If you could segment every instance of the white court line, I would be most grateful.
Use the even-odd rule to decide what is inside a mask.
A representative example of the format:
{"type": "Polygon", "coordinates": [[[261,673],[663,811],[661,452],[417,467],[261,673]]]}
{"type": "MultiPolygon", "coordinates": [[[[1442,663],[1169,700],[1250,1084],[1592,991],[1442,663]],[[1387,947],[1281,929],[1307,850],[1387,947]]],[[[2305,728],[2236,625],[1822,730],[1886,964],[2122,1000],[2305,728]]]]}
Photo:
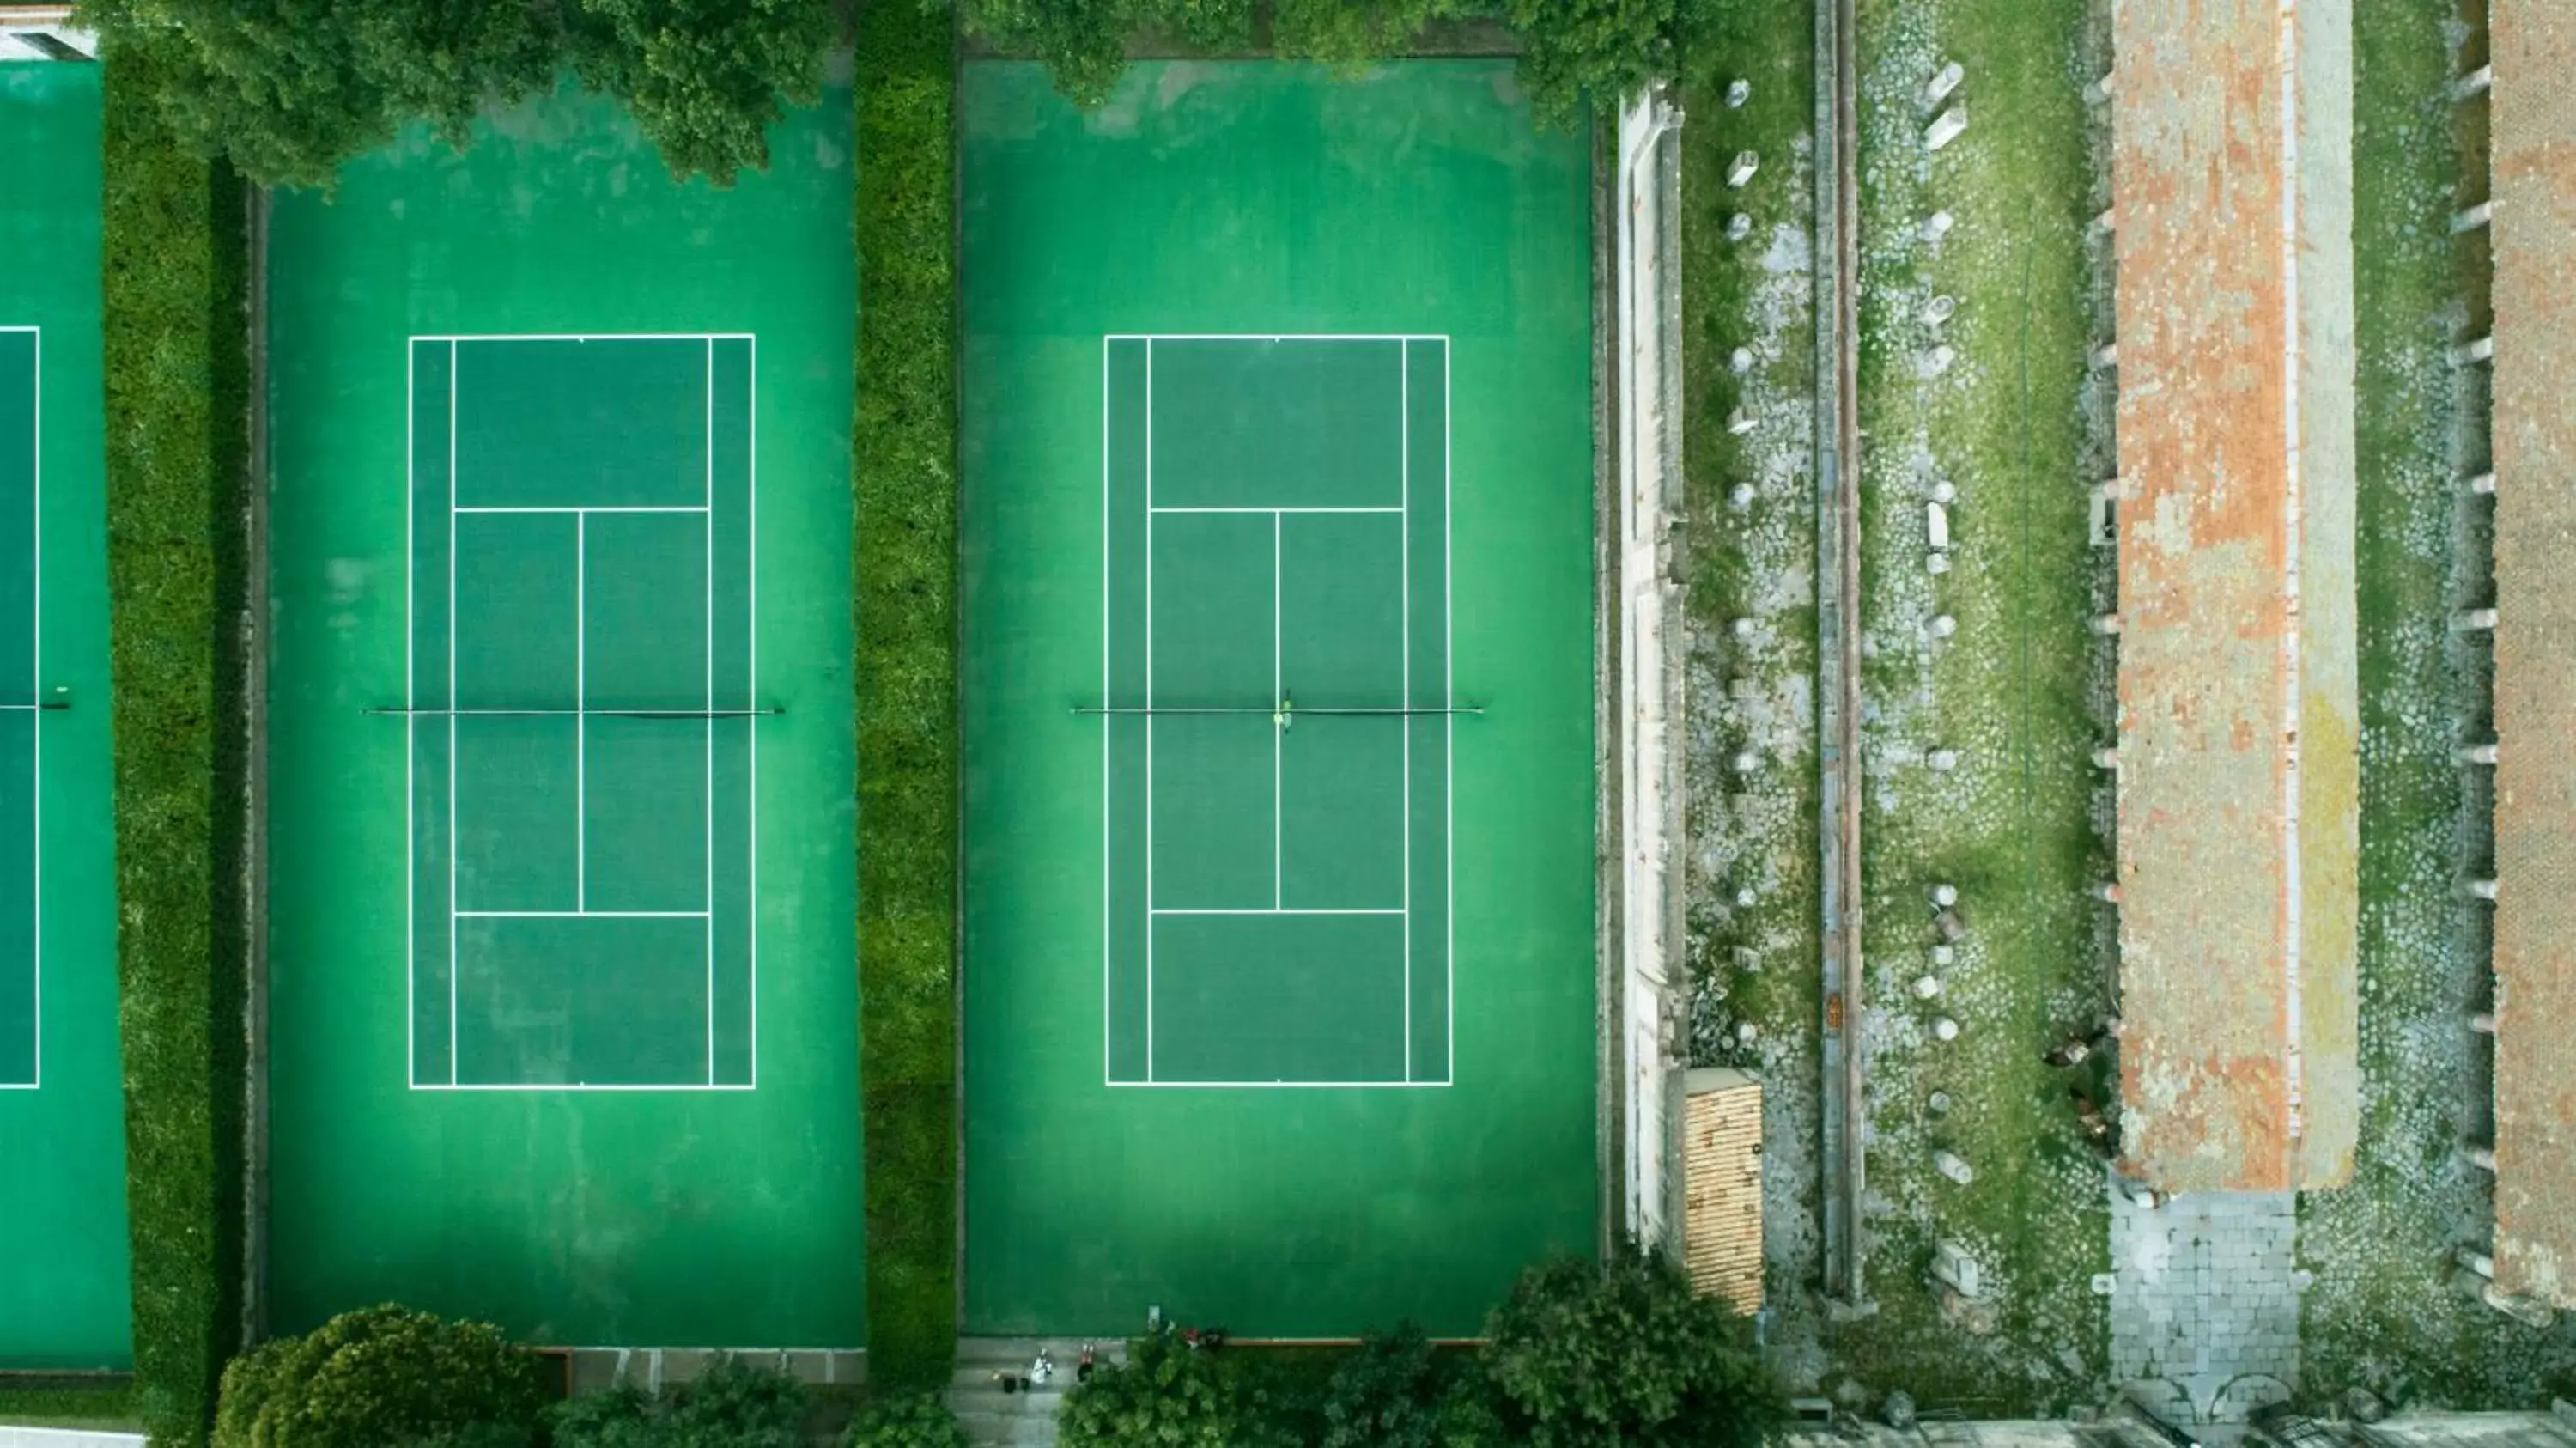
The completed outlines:
{"type": "MultiPolygon", "coordinates": [[[[1157,341],[1298,341],[1439,342],[1443,349],[1443,709],[1454,707],[1454,664],[1451,660],[1454,534],[1448,516],[1452,493],[1451,338],[1442,334],[1177,334],[1107,333],[1102,349],[1102,697],[1111,686],[1111,356],[1113,342],[1143,342],[1145,349],[1146,606],[1146,704],[1152,706],[1152,520],[1159,514],[1268,514],[1274,521],[1274,689],[1283,687],[1283,516],[1290,514],[1396,514],[1402,526],[1400,573],[1404,699],[1412,700],[1410,585],[1410,348],[1399,347],[1401,504],[1393,507],[1162,506],[1152,502],[1152,344],[1157,341]]],[[[1189,909],[1153,905],[1153,717],[1148,713],[1145,796],[1147,916],[1393,915],[1405,918],[1404,972],[1406,1080],[1348,1082],[1233,1081],[1161,1082],[1153,1079],[1153,928],[1146,928],[1147,1075],[1141,1082],[1109,1079],[1108,1066],[1114,1035],[1111,1001],[1112,758],[1108,720],[1103,720],[1103,1002],[1104,1084],[1112,1088],[1223,1089],[1270,1088],[1447,1088],[1455,1077],[1455,715],[1445,716],[1444,873],[1449,906],[1443,940],[1449,1062],[1443,1079],[1412,1079],[1411,843],[1410,725],[1403,736],[1404,776],[1402,805],[1404,906],[1396,909],[1285,909],[1284,904],[1284,768],[1274,750],[1274,900],[1281,903],[1269,909],[1189,909]]]]}
{"type": "MultiPolygon", "coordinates": [[[[43,710],[32,705],[31,801],[32,863],[31,977],[30,982],[32,1018],[30,1078],[23,1082],[0,1083],[0,1090],[40,1090],[43,1082],[43,860],[42,765],[43,710]]],[[[42,698],[42,499],[43,459],[42,328],[34,326],[0,327],[0,332],[30,335],[32,343],[30,460],[32,464],[31,545],[33,651],[31,693],[42,698]]]]}
{"type": "Polygon", "coordinates": [[[459,919],[701,919],[707,917],[708,911],[598,910],[578,909],[569,911],[555,910],[463,910],[454,912],[459,919]]]}
{"type": "MultiPolygon", "coordinates": [[[[703,788],[705,933],[705,1035],[707,1084],[715,1085],[716,1069],[714,878],[714,815],[716,808],[713,786],[714,720],[710,717],[703,726],[705,783],[703,788]]],[[[706,341],[704,364],[705,520],[702,530],[704,557],[704,708],[712,715],[715,705],[713,690],[714,591],[713,530],[715,341],[706,341]]]]}
{"type": "Polygon", "coordinates": [[[587,699],[586,694],[586,619],[587,513],[576,513],[576,667],[574,720],[576,732],[576,806],[573,817],[576,836],[576,913],[587,913],[586,894],[587,797],[586,778],[587,699]]]}
{"type": "MultiPolygon", "coordinates": [[[[746,349],[746,470],[744,503],[746,536],[746,591],[744,629],[746,656],[746,708],[755,705],[758,698],[758,456],[757,337],[743,333],[746,349]]],[[[762,898],[759,885],[759,820],[758,729],[746,731],[746,830],[747,876],[746,883],[747,977],[749,1026],[747,1046],[750,1089],[756,1089],[759,1077],[759,923],[762,898]]]]}
{"type": "Polygon", "coordinates": [[[1375,334],[1352,333],[1106,333],[1106,340],[1143,341],[1149,345],[1156,341],[1183,342],[1394,342],[1448,340],[1444,334],[1379,333],[1375,334]]]}
{"type": "MultiPolygon", "coordinates": [[[[713,724],[709,723],[707,779],[708,909],[701,911],[457,911],[457,717],[474,711],[457,710],[456,585],[456,519],[459,514],[571,514],[577,519],[577,709],[586,707],[586,518],[590,513],[706,515],[708,649],[704,664],[707,709],[713,711],[713,424],[714,342],[739,341],[747,344],[746,491],[746,708],[757,698],[757,338],[749,332],[599,334],[422,334],[409,341],[447,344],[450,352],[448,486],[449,818],[449,1082],[417,1081],[417,901],[416,860],[407,860],[407,999],[411,1089],[424,1091],[533,1092],[578,1091],[645,1092],[753,1091],[758,1085],[758,730],[748,732],[747,816],[750,1080],[745,1083],[714,1083],[713,810],[713,724]],[[459,1078],[460,920],[477,918],[708,919],[708,1083],[638,1084],[464,1083],[459,1078]],[[706,343],[707,499],[699,505],[501,506],[456,504],[457,344],[512,341],[693,341],[706,343]]],[[[416,618],[416,481],[413,462],[407,458],[406,619],[416,618]]],[[[577,750],[577,789],[580,803],[577,901],[586,908],[586,760],[577,750]]],[[[415,638],[406,633],[406,710],[417,710],[415,638]]],[[[407,714],[407,786],[416,770],[417,713],[407,714]]],[[[407,442],[415,431],[416,397],[407,400],[407,442]]],[[[407,823],[416,810],[416,790],[407,790],[407,823]]],[[[407,379],[416,393],[413,359],[407,356],[407,379]]]]}
{"type": "Polygon", "coordinates": [[[1332,907],[1263,908],[1259,907],[1232,908],[1160,907],[1148,912],[1155,917],[1185,916],[1399,916],[1407,913],[1402,908],[1332,907]]]}
{"type": "MultiPolygon", "coordinates": [[[[1443,336],[1443,578],[1443,708],[1454,708],[1454,474],[1452,389],[1454,354],[1448,339],[1443,336]]],[[[1444,914],[1444,982],[1447,988],[1447,1039],[1446,1081],[1456,1077],[1455,1004],[1457,964],[1455,946],[1455,865],[1458,839],[1455,823],[1455,714],[1442,715],[1444,730],[1444,864],[1447,904],[1444,914]]]]}
{"type": "Polygon", "coordinates": [[[406,1035],[406,1085],[417,1085],[417,880],[418,848],[416,810],[417,787],[416,612],[416,501],[417,343],[405,342],[406,384],[405,558],[405,721],[406,1035]]]}
{"type": "MultiPolygon", "coordinates": [[[[1111,1075],[1114,1050],[1112,1019],[1112,876],[1115,866],[1111,842],[1111,717],[1105,714],[1101,718],[1102,786],[1102,1005],[1104,1081],[1111,1075]]],[[[1111,698],[1111,514],[1110,509],[1111,405],[1111,343],[1105,335],[1102,342],[1101,521],[1102,585],[1101,638],[1101,699],[1106,703],[1111,698]]]]}
{"type": "MultiPolygon", "coordinates": [[[[1284,697],[1282,600],[1284,563],[1283,519],[1273,512],[1273,687],[1271,693],[1275,708],[1284,697]]],[[[1274,910],[1284,905],[1284,728],[1274,727],[1274,910]]]]}
{"type": "Polygon", "coordinates": [[[571,342],[629,342],[731,340],[756,341],[754,334],[745,332],[640,332],[636,333],[536,333],[510,334],[413,334],[409,340],[450,343],[571,342]]]}
{"type": "MultiPolygon", "coordinates": [[[[1410,342],[1399,345],[1400,477],[1401,516],[1399,525],[1400,649],[1401,654],[1399,700],[1404,708],[1412,708],[1410,584],[1410,342]]],[[[1402,959],[1405,1079],[1412,1080],[1414,1072],[1412,1029],[1411,812],[1411,717],[1401,719],[1401,897],[1404,908],[1402,959]]]]}
{"type": "Polygon", "coordinates": [[[1239,514],[1268,516],[1318,514],[1332,515],[1353,514],[1397,514],[1405,511],[1399,506],[1204,506],[1162,505],[1149,509],[1152,514],[1239,514]]]}
{"type": "Polygon", "coordinates": [[[710,510],[704,505],[459,505],[453,510],[460,514],[506,514],[561,515],[622,514],[704,514],[710,510]]]}
{"type": "MultiPolygon", "coordinates": [[[[43,903],[43,715],[40,710],[33,719],[31,772],[32,880],[32,937],[31,988],[34,1024],[30,1087],[41,1089],[43,1077],[43,903]]],[[[31,603],[33,672],[36,690],[42,689],[43,513],[43,343],[41,329],[33,329],[32,417],[31,544],[33,583],[31,603]]]]}
{"type": "Polygon", "coordinates": [[[457,474],[456,435],[458,352],[457,340],[449,339],[448,466],[447,630],[444,643],[448,657],[448,773],[446,846],[450,855],[446,904],[449,915],[449,1042],[450,1086],[458,1081],[460,947],[456,913],[460,850],[457,829],[458,797],[458,721],[453,711],[461,701],[458,691],[457,589],[457,474]]]}
{"type": "MultiPolygon", "coordinates": [[[[1144,341],[1144,471],[1146,514],[1145,535],[1145,703],[1149,711],[1153,704],[1153,513],[1152,338],[1144,341]]],[[[1153,824],[1154,715],[1145,715],[1146,748],[1144,801],[1145,823],[1145,893],[1149,918],[1154,907],[1154,847],[1153,824]]],[[[1145,1077],[1149,1084],[1153,1079],[1154,1049],[1154,932],[1149,923],[1145,944],[1145,1077]]]]}
{"type": "Polygon", "coordinates": [[[672,1085],[652,1084],[512,1083],[474,1083],[452,1082],[413,1087],[418,1091],[446,1093],[646,1093],[669,1094],[700,1093],[747,1093],[757,1090],[756,1084],[735,1084],[713,1085],[686,1083],[672,1085]]]}
{"type": "Polygon", "coordinates": [[[1368,1081],[1321,1081],[1273,1079],[1267,1080],[1179,1081],[1114,1081],[1107,1083],[1110,1089],[1123,1090],[1255,1089],[1348,1089],[1405,1090],[1446,1089],[1453,1083],[1446,1081],[1411,1081],[1395,1079],[1368,1081]]]}

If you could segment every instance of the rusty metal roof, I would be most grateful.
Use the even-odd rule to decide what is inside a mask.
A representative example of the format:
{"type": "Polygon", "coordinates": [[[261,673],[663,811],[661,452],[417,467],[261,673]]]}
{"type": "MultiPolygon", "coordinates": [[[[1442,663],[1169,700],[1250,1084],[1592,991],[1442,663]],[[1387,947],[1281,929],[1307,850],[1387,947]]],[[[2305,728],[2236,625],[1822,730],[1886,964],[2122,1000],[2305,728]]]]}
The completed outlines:
{"type": "Polygon", "coordinates": [[[2165,1190],[2272,1190],[2326,1184],[2347,1175],[2354,1114],[2352,859],[2357,829],[2351,576],[2348,15],[2338,33],[2320,5],[2285,13],[2278,0],[2126,0],[2116,8],[2114,119],[2120,470],[2119,861],[2124,1113],[2128,1167],[2165,1190]]]}
{"type": "Polygon", "coordinates": [[[2493,447],[2497,481],[2495,567],[2499,618],[2495,638],[2495,709],[2498,739],[2495,822],[2498,899],[2495,918],[2497,1284],[2506,1292],[2576,1308],[2576,1031],[2576,788],[2576,466],[2576,410],[2569,395],[2576,357],[2576,166],[2576,14],[2561,0],[2495,0],[2491,13],[2494,86],[2491,93],[2495,329],[2493,447]]]}

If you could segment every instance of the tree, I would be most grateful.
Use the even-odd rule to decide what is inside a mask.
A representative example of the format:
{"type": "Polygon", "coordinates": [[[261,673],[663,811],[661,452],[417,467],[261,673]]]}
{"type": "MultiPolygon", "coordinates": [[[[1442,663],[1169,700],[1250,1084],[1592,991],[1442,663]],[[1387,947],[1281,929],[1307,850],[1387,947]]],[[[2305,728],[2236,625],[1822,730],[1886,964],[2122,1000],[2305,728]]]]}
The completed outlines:
{"type": "Polygon", "coordinates": [[[1580,114],[1587,106],[1605,111],[1656,80],[1676,74],[1680,61],[1683,6],[1694,0],[1508,0],[1507,18],[1525,40],[1520,72],[1536,112],[1544,119],[1562,120],[1580,114]]]}
{"type": "Polygon", "coordinates": [[[818,96],[824,58],[835,33],[832,0],[741,0],[722,6],[674,0],[372,0],[89,0],[83,13],[109,35],[150,37],[171,55],[159,100],[177,136],[265,185],[327,186],[343,161],[392,141],[404,126],[424,122],[451,145],[463,145],[475,116],[550,90],[568,69],[592,88],[625,101],[676,176],[704,175],[722,185],[767,162],[765,130],[788,102],[809,103],[818,96]]]}
{"type": "Polygon", "coordinates": [[[874,1403],[854,1422],[843,1448],[969,1448],[969,1440],[940,1395],[928,1391],[874,1403]]]}
{"type": "Polygon", "coordinates": [[[1431,22],[1464,16],[1492,8],[1475,0],[1275,0],[1273,12],[1274,43],[1283,55],[1350,65],[1401,53],[1431,22]]]}
{"type": "Polygon", "coordinates": [[[1482,1364],[1509,1440],[1539,1448],[1759,1448],[1767,1433],[1788,1419],[1785,1396],[1754,1345],[1749,1322],[1721,1302],[1695,1296],[1685,1275],[1668,1260],[1630,1247],[1605,1264],[1566,1259],[1530,1269],[1489,1319],[1482,1364]]]}
{"type": "Polygon", "coordinates": [[[1408,1322],[1389,1335],[1371,1335],[1337,1368],[1323,1404],[1326,1426],[1320,1448],[1436,1448],[1440,1441],[1441,1395],[1430,1344],[1419,1327],[1408,1322]]]}
{"type": "Polygon", "coordinates": [[[1188,1349],[1168,1334],[1155,1334],[1133,1345],[1126,1367],[1102,1364],[1067,1396],[1056,1418],[1062,1448],[1239,1448],[1256,1436],[1254,1416],[1211,1352],[1188,1349]]]}
{"type": "MultiPolygon", "coordinates": [[[[1721,0],[1273,0],[1272,40],[1280,54],[1350,65],[1401,53],[1434,21],[1498,15],[1517,31],[1525,47],[1519,71],[1541,118],[1568,122],[1594,109],[1606,111],[1647,83],[1677,76],[1721,0]]],[[[1106,102],[1126,69],[1129,40],[1158,35],[1210,50],[1243,46],[1254,38],[1253,0],[955,0],[970,32],[1048,65],[1062,94],[1085,108],[1106,102]]]]}
{"type": "Polygon", "coordinates": [[[1106,102],[1125,70],[1127,44],[1132,36],[1157,35],[1204,49],[1240,48],[1253,39],[1254,0],[954,0],[967,31],[1014,52],[1032,56],[1048,66],[1062,95],[1086,109],[1106,102]]]}
{"type": "Polygon", "coordinates": [[[801,1448],[808,1397],[803,1385],[783,1372],[751,1367],[737,1359],[722,1358],[692,1382],[652,1395],[625,1383],[609,1393],[575,1399],[554,1410],[549,1423],[552,1448],[801,1448]]]}
{"type": "Polygon", "coordinates": [[[527,1444],[546,1391],[540,1361],[486,1324],[454,1322],[389,1304],[344,1314],[307,1336],[270,1341],[229,1365],[223,1374],[213,1448],[382,1448],[438,1442],[482,1448],[527,1444]]]}

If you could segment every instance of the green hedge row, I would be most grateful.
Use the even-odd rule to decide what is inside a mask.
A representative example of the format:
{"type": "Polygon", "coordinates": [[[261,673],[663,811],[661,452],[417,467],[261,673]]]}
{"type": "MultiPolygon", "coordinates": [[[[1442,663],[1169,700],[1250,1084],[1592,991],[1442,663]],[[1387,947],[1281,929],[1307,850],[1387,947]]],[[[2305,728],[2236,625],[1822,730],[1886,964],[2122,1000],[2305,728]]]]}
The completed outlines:
{"type": "Polygon", "coordinates": [[[227,168],[198,159],[166,133],[153,98],[166,61],[149,38],[111,39],[104,86],[104,315],[117,877],[134,1293],[134,1410],[158,1442],[184,1445],[204,1438],[222,1365],[242,1338],[246,1083],[246,700],[244,660],[249,402],[247,192],[227,168]]]}
{"type": "Polygon", "coordinates": [[[859,304],[854,452],[858,794],[858,963],[862,1017],[870,1380],[894,1387],[935,1384],[948,1376],[956,1329],[956,857],[958,790],[953,102],[956,46],[949,16],[913,0],[873,0],[858,18],[855,75],[859,304]]]}

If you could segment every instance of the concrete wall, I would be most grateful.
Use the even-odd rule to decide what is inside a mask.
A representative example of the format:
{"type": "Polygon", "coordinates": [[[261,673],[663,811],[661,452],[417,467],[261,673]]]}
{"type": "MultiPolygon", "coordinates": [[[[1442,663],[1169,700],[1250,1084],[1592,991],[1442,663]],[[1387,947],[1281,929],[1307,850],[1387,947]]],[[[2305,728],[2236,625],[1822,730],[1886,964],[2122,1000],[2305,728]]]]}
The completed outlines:
{"type": "Polygon", "coordinates": [[[2121,0],[2115,8],[2114,166],[2121,480],[2119,865],[2124,1108],[2129,1169],[2165,1190],[2278,1190],[2336,1184],[2347,1178],[2356,1123],[2354,955],[2358,736],[2353,642],[2349,0],[2121,0]]]}
{"type": "Polygon", "coordinates": [[[2576,128],[2576,13],[2565,0],[2493,0],[2491,96],[2495,331],[2493,441],[2497,485],[2495,567],[2499,620],[2495,638],[2497,912],[2495,922],[2496,1016],[2497,1285],[2505,1292],[2576,1308],[2576,1011],[2576,722],[2576,430],[2570,380],[2576,371],[2576,128]]]}

